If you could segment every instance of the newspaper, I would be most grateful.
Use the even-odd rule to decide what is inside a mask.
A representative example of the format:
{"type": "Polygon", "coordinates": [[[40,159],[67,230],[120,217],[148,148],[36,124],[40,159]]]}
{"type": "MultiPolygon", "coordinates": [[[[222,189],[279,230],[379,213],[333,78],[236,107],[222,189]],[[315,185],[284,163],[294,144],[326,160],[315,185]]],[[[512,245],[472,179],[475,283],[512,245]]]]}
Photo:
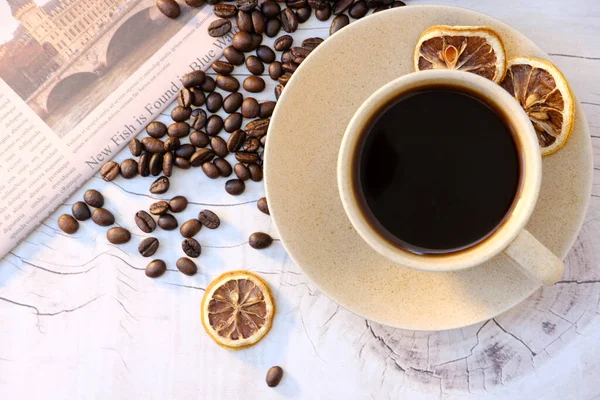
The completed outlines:
{"type": "Polygon", "coordinates": [[[168,19],[158,11],[152,0],[0,0],[0,172],[0,257],[5,255],[34,229],[165,108],[174,100],[182,86],[180,76],[189,71],[208,68],[230,42],[233,32],[221,38],[212,38],[207,33],[207,27],[215,18],[209,7],[191,8],[181,3],[181,15],[175,20],[168,19]]]}

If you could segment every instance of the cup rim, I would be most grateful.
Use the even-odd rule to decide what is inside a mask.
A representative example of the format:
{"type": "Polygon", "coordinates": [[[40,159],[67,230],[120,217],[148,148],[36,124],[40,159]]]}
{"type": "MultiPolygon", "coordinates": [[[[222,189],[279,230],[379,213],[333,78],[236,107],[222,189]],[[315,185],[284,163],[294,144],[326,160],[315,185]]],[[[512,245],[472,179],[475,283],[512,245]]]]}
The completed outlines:
{"type": "Polygon", "coordinates": [[[338,155],[337,174],[338,188],[343,206],[350,221],[361,237],[376,251],[388,259],[404,266],[427,271],[456,271],[466,269],[485,262],[503,251],[517,236],[523,230],[535,207],[541,184],[541,156],[536,134],[527,115],[520,105],[512,96],[496,83],[472,73],[452,70],[430,70],[411,73],[398,78],[381,87],[361,104],[350,121],[344,134],[338,155]],[[358,145],[363,139],[367,125],[372,115],[383,106],[388,104],[403,94],[423,87],[436,85],[451,85],[470,93],[504,111],[507,122],[511,125],[519,151],[522,172],[519,187],[511,209],[495,231],[477,243],[464,249],[440,254],[418,254],[402,249],[396,244],[390,241],[369,222],[361,210],[360,197],[356,190],[354,179],[354,162],[358,145]]]}

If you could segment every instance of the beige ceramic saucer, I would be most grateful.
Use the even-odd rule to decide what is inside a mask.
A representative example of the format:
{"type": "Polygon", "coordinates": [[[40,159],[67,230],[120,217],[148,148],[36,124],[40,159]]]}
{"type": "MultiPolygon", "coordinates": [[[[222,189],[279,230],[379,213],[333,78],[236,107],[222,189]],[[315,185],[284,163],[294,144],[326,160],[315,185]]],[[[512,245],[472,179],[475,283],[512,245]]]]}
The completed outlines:
{"type": "MultiPolygon", "coordinates": [[[[420,272],[392,263],[371,249],[354,230],[343,210],[336,184],[336,166],[339,147],[347,124],[359,105],[373,92],[392,79],[411,72],[413,47],[422,31],[433,25],[481,25],[493,27],[503,38],[508,58],[527,55],[548,59],[548,55],[526,37],[507,25],[487,16],[467,10],[443,6],[408,6],[379,13],[354,23],[329,38],[312,53],[300,67],[284,90],[271,123],[266,154],[266,188],[270,211],[289,255],[322,291],[346,308],[364,317],[384,324],[407,329],[437,330],[461,327],[493,317],[522,301],[537,289],[503,254],[485,264],[466,271],[451,273],[420,272]]],[[[592,148],[586,121],[581,106],[577,104],[577,118],[571,140],[557,153],[543,159],[543,181],[539,201],[527,229],[558,256],[564,259],[581,226],[591,192],[592,174],[592,148]]]]}

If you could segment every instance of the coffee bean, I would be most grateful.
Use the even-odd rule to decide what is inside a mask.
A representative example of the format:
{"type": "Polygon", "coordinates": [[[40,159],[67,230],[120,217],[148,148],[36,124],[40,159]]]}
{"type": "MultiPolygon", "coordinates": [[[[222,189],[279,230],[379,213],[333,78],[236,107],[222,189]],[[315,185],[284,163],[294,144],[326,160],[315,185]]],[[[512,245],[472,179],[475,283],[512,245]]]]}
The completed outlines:
{"type": "Polygon", "coordinates": [[[250,179],[255,182],[259,182],[262,181],[263,177],[263,171],[261,167],[259,165],[255,164],[251,164],[248,166],[250,173],[250,179]]]}
{"type": "Polygon", "coordinates": [[[253,25],[251,13],[242,11],[238,11],[236,18],[236,23],[239,30],[240,31],[246,32],[248,33],[252,33],[253,29],[253,25]]]}
{"type": "Polygon", "coordinates": [[[129,149],[132,155],[136,157],[140,156],[143,150],[143,147],[140,141],[136,138],[133,138],[129,143],[129,149]]]}
{"type": "Polygon", "coordinates": [[[175,196],[169,201],[168,205],[171,211],[175,213],[181,212],[187,208],[188,202],[187,198],[183,196],[175,196]]]}
{"type": "Polygon", "coordinates": [[[166,271],[166,263],[162,260],[152,260],[146,267],[145,272],[146,276],[150,277],[151,278],[155,278],[159,277],[165,273],[166,271]]]}
{"type": "Polygon", "coordinates": [[[231,92],[237,92],[240,86],[239,82],[235,77],[229,76],[218,75],[216,81],[217,86],[223,90],[231,92]]]}
{"type": "Polygon", "coordinates": [[[160,177],[151,184],[149,191],[153,194],[162,194],[168,191],[170,185],[170,181],[167,177],[161,176],[163,177],[160,177]]]}
{"type": "Polygon", "coordinates": [[[155,254],[159,246],[159,240],[155,238],[151,237],[142,240],[138,246],[138,250],[140,254],[144,257],[149,257],[155,254]]]}
{"type": "Polygon", "coordinates": [[[270,215],[269,208],[268,209],[267,199],[264,197],[260,198],[257,203],[257,208],[262,212],[265,214],[270,215]]]}
{"type": "Polygon", "coordinates": [[[174,0],[156,0],[156,6],[163,14],[169,18],[173,19],[177,18],[180,14],[180,8],[178,3],[174,0]]]}
{"type": "Polygon", "coordinates": [[[175,106],[177,107],[174,107],[170,114],[172,119],[177,122],[182,122],[186,120],[190,117],[192,110],[190,107],[175,106]]]}
{"type": "Polygon", "coordinates": [[[265,28],[265,34],[269,37],[275,37],[279,32],[281,28],[281,21],[277,18],[270,18],[272,19],[268,19],[265,28]]]}
{"type": "Polygon", "coordinates": [[[158,153],[156,153],[151,156],[149,163],[149,170],[151,175],[154,176],[158,176],[160,173],[162,169],[162,155],[158,153]]]}
{"type": "Polygon", "coordinates": [[[296,31],[298,27],[298,18],[292,9],[288,7],[283,10],[280,14],[281,24],[282,27],[286,32],[291,33],[296,31]]]}
{"type": "MultiPolygon", "coordinates": [[[[140,209],[135,215],[134,220],[136,224],[141,231],[145,233],[150,233],[154,231],[156,227],[156,223],[152,217],[146,212],[140,209]]],[[[151,211],[152,211],[152,206],[150,207],[151,211]]]]}
{"type": "Polygon", "coordinates": [[[330,27],[330,36],[332,35],[349,24],[349,19],[347,15],[343,14],[339,15],[334,18],[330,27]]]}
{"type": "Polygon", "coordinates": [[[210,76],[206,76],[204,82],[198,86],[202,89],[201,90],[208,93],[214,91],[216,86],[215,80],[211,77],[210,76]]]}
{"type": "Polygon", "coordinates": [[[289,80],[292,76],[292,74],[288,72],[286,72],[286,73],[279,77],[278,80],[278,81],[281,85],[286,86],[289,80]]]}
{"type": "Polygon", "coordinates": [[[241,105],[243,100],[243,96],[242,94],[238,92],[234,92],[234,93],[229,94],[225,99],[223,103],[223,108],[227,113],[231,113],[236,112],[241,105]]]}
{"type": "Polygon", "coordinates": [[[232,46],[236,49],[243,52],[250,51],[252,47],[252,36],[250,33],[240,30],[239,32],[235,33],[232,39],[232,46]]]}
{"type": "Polygon", "coordinates": [[[246,135],[245,131],[238,129],[232,133],[228,139],[227,144],[227,150],[231,152],[234,152],[238,150],[242,145],[245,140],[246,136],[246,135]]]}
{"type": "Polygon", "coordinates": [[[224,128],[226,132],[231,133],[236,130],[240,128],[243,122],[243,118],[241,114],[236,112],[231,114],[225,119],[224,124],[224,128]]]}
{"type": "Polygon", "coordinates": [[[250,176],[249,169],[245,165],[241,163],[237,163],[234,167],[234,172],[238,178],[239,179],[243,181],[249,180],[250,176]]]}
{"type": "Polygon", "coordinates": [[[310,17],[312,13],[312,9],[309,7],[304,7],[296,10],[296,14],[298,19],[298,23],[303,23],[307,21],[310,17]]]}
{"type": "Polygon", "coordinates": [[[260,103],[258,117],[262,119],[268,118],[272,115],[276,105],[276,102],[272,101],[268,101],[260,103]]]}
{"type": "Polygon", "coordinates": [[[285,72],[292,73],[297,69],[299,65],[296,63],[292,61],[291,61],[283,64],[282,63],[282,68],[285,72]]]}
{"type": "Polygon", "coordinates": [[[263,45],[262,45],[257,48],[256,53],[257,57],[263,62],[268,64],[273,62],[276,58],[276,54],[275,53],[270,47],[263,45]]]}
{"type": "Polygon", "coordinates": [[[205,147],[208,145],[209,141],[209,136],[205,133],[201,131],[194,131],[190,134],[189,139],[191,144],[196,147],[201,148],[205,147]]]}
{"type": "Polygon", "coordinates": [[[212,65],[212,69],[217,73],[223,75],[230,75],[233,71],[234,67],[231,63],[224,61],[223,61],[217,60],[219,61],[215,61],[212,65]]]}
{"type": "Polygon", "coordinates": [[[195,108],[190,115],[189,124],[193,130],[201,130],[204,126],[206,122],[207,116],[206,112],[199,108],[195,108]]]}
{"type": "Polygon", "coordinates": [[[190,259],[185,257],[182,257],[177,260],[176,265],[179,271],[186,275],[191,276],[195,275],[197,272],[197,267],[195,263],[191,260],[190,259]]]}
{"type": "Polygon", "coordinates": [[[319,10],[326,8],[328,5],[327,0],[308,0],[308,4],[312,9],[319,10]]]}
{"type": "Polygon", "coordinates": [[[106,232],[106,237],[109,242],[113,244],[123,244],[128,242],[131,238],[131,234],[127,229],[120,227],[113,227],[106,232]]]}
{"type": "Polygon", "coordinates": [[[190,128],[189,124],[185,122],[174,122],[173,124],[169,125],[168,130],[168,135],[172,137],[176,137],[181,138],[186,136],[189,134],[190,128]]]}
{"type": "MultiPolygon", "coordinates": [[[[226,34],[230,31],[232,26],[230,21],[226,19],[221,18],[211,22],[208,28],[208,34],[213,37],[220,37],[226,34]]],[[[197,84],[192,86],[198,86],[197,84]]]]}
{"type": "Polygon", "coordinates": [[[188,238],[195,236],[200,230],[202,226],[201,222],[199,220],[195,219],[191,219],[185,222],[184,222],[180,228],[180,233],[183,237],[188,238]]]}
{"type": "Polygon", "coordinates": [[[209,210],[203,210],[199,213],[198,218],[198,220],[206,227],[210,229],[215,229],[219,227],[220,225],[220,220],[218,216],[213,212],[209,210]]]}
{"type": "Polygon", "coordinates": [[[233,180],[228,180],[225,185],[225,189],[228,194],[233,195],[239,195],[243,193],[245,189],[245,185],[243,181],[241,180],[235,179],[231,179],[233,180]]]}
{"type": "Polygon", "coordinates": [[[254,33],[253,35],[252,33],[252,46],[250,50],[254,50],[256,49],[262,44],[263,36],[262,34],[258,34],[254,33]]]}
{"type": "Polygon", "coordinates": [[[217,168],[221,177],[226,177],[230,176],[232,172],[232,168],[230,163],[226,160],[223,158],[217,158],[213,160],[213,163],[217,168]]]}
{"type": "Polygon", "coordinates": [[[291,50],[286,50],[288,51],[283,52],[280,59],[281,63],[283,63],[292,62],[293,60],[292,53],[291,55],[291,50]]]}
{"type": "Polygon", "coordinates": [[[225,4],[217,4],[213,7],[213,11],[215,15],[221,18],[230,18],[236,15],[237,9],[235,5],[225,4]]]}
{"type": "Polygon", "coordinates": [[[263,73],[264,71],[264,66],[262,62],[257,56],[252,55],[247,57],[245,62],[247,70],[250,72],[255,75],[259,75],[263,73]]]}
{"type": "Polygon", "coordinates": [[[243,86],[246,91],[255,93],[263,91],[265,87],[265,83],[263,79],[261,77],[255,76],[249,76],[244,80],[243,85],[243,86]]]}
{"type": "Polygon", "coordinates": [[[206,2],[206,0],[185,0],[185,2],[188,6],[193,7],[199,7],[205,4],[206,2]]]}
{"type": "Polygon", "coordinates": [[[324,41],[322,38],[318,37],[311,37],[313,38],[308,38],[303,41],[302,43],[302,47],[307,49],[311,51],[313,50],[317,47],[324,41]]]}
{"type": "Polygon", "coordinates": [[[158,218],[158,225],[161,229],[169,231],[177,228],[178,224],[177,219],[172,215],[167,213],[162,215],[158,218]]]}
{"type": "Polygon", "coordinates": [[[211,160],[214,156],[214,152],[212,149],[206,148],[202,148],[198,150],[192,155],[192,156],[190,160],[192,166],[196,167],[200,166],[204,163],[211,160]]]}
{"type": "Polygon", "coordinates": [[[252,11],[258,4],[258,0],[237,0],[237,7],[239,10],[246,11],[252,11]]]}
{"type": "Polygon", "coordinates": [[[279,384],[281,380],[283,375],[283,371],[281,367],[277,366],[272,366],[269,370],[266,376],[266,382],[269,387],[275,387],[279,384]]]}
{"type": "Polygon", "coordinates": [[[277,100],[279,99],[283,91],[284,86],[280,85],[277,85],[274,90],[275,96],[277,100]]]}
{"type": "Polygon", "coordinates": [[[276,1],[270,0],[266,0],[266,1],[262,3],[261,8],[262,13],[268,18],[274,18],[279,16],[280,10],[281,12],[280,6],[276,1]]]}
{"type": "Polygon", "coordinates": [[[259,107],[260,107],[258,102],[255,98],[249,97],[242,102],[241,111],[242,116],[245,118],[255,118],[258,116],[259,112],[259,107]]]}
{"type": "Polygon", "coordinates": [[[138,163],[133,159],[125,159],[121,164],[120,168],[121,176],[126,179],[130,179],[134,177],[138,174],[138,163]]]}
{"type": "Polygon", "coordinates": [[[206,176],[210,179],[217,179],[220,175],[218,168],[214,164],[209,161],[202,163],[202,170],[206,176]]]}
{"type": "Polygon", "coordinates": [[[287,6],[293,9],[299,9],[307,6],[308,4],[306,0],[287,0],[285,1],[287,6]]]}
{"type": "MultiPolygon", "coordinates": [[[[201,85],[205,82],[206,76],[204,72],[200,70],[196,70],[191,72],[184,75],[181,80],[184,87],[190,89],[188,88],[196,87],[201,85]]],[[[214,21],[216,22],[220,20],[214,21]]]]}
{"type": "Polygon", "coordinates": [[[174,165],[181,169],[188,169],[191,167],[191,163],[186,159],[182,157],[178,157],[176,156],[174,161],[174,165]]]}
{"type": "Polygon", "coordinates": [[[298,64],[301,64],[308,55],[310,54],[311,50],[308,49],[303,47],[292,47],[290,51],[292,58],[291,62],[292,61],[298,64]]]}
{"type": "Polygon", "coordinates": [[[190,107],[192,104],[194,96],[194,94],[190,89],[184,88],[180,90],[177,96],[177,102],[179,106],[184,107],[190,107]]]}
{"type": "Polygon", "coordinates": [[[282,63],[277,61],[275,61],[269,65],[269,75],[273,80],[277,80],[283,73],[282,63]]]}
{"type": "Polygon", "coordinates": [[[352,4],[354,0],[337,0],[334,5],[332,9],[332,13],[335,15],[339,15],[345,12],[352,4]]]}
{"type": "Polygon", "coordinates": [[[59,228],[64,232],[68,234],[73,234],[77,231],[79,227],[79,223],[77,221],[73,216],[66,214],[62,214],[58,219],[57,223],[59,228]]]}
{"type": "Polygon", "coordinates": [[[84,194],[83,198],[86,204],[93,207],[102,207],[104,204],[104,199],[102,194],[98,191],[93,189],[88,189],[84,194]]]}
{"type": "Polygon", "coordinates": [[[368,10],[368,6],[367,8],[366,3],[364,0],[359,0],[354,3],[351,6],[348,13],[352,18],[359,19],[363,17],[367,14],[368,10]]]}
{"type": "Polygon", "coordinates": [[[89,208],[86,203],[79,201],[75,203],[74,203],[72,207],[72,214],[74,218],[80,221],[84,221],[89,219],[91,217],[91,213],[89,208]]]}
{"type": "Polygon", "coordinates": [[[254,32],[258,34],[260,34],[264,33],[266,24],[265,18],[263,14],[258,10],[254,10],[251,15],[251,18],[254,32]]]}
{"type": "Polygon", "coordinates": [[[246,134],[251,137],[260,137],[267,134],[270,121],[269,119],[257,119],[259,120],[254,120],[248,123],[245,128],[246,134]]]}
{"type": "Polygon", "coordinates": [[[150,175],[149,166],[149,162],[151,155],[151,154],[146,152],[142,154],[138,160],[138,172],[140,176],[145,177],[150,175]]]}
{"type": "Polygon", "coordinates": [[[372,12],[372,14],[374,14],[378,12],[387,10],[390,7],[386,6],[382,6],[384,5],[380,6],[379,6],[375,8],[372,12]]]}
{"type": "Polygon", "coordinates": [[[181,157],[185,159],[189,160],[194,153],[195,153],[196,149],[193,144],[183,144],[174,152],[176,157],[181,157]]]}
{"type": "Polygon", "coordinates": [[[401,1],[398,0],[393,2],[391,8],[395,8],[405,6],[407,5],[402,1],[401,1]]]}
{"type": "Polygon", "coordinates": [[[218,111],[222,106],[223,102],[223,99],[221,94],[217,92],[212,92],[207,96],[206,101],[206,108],[208,111],[213,113],[218,111]]]}
{"type": "Polygon", "coordinates": [[[283,35],[276,39],[274,43],[274,49],[278,51],[284,51],[288,50],[291,46],[293,42],[293,40],[292,36],[288,35],[283,35]]]}
{"type": "Polygon", "coordinates": [[[164,201],[159,201],[150,205],[149,210],[151,214],[156,215],[162,215],[166,213],[170,210],[170,205],[168,202],[164,201]]]}
{"type": "Polygon", "coordinates": [[[318,20],[323,21],[327,21],[331,16],[331,9],[328,3],[327,4],[326,2],[324,7],[315,11],[315,15],[318,20]]]}
{"type": "Polygon", "coordinates": [[[169,137],[164,143],[163,147],[164,147],[165,152],[170,152],[176,150],[181,144],[180,139],[177,137],[169,137]]]}
{"type": "Polygon", "coordinates": [[[167,134],[167,129],[166,125],[161,122],[157,121],[152,122],[146,126],[146,131],[151,138],[156,138],[158,139],[163,137],[163,136],[167,134]]]}
{"type": "Polygon", "coordinates": [[[191,238],[186,238],[182,243],[182,249],[184,253],[188,256],[193,258],[197,258],[201,253],[201,246],[195,239],[191,238]]]}
{"type": "Polygon", "coordinates": [[[244,53],[236,49],[232,46],[227,46],[229,47],[226,47],[223,53],[224,56],[232,65],[239,66],[243,64],[245,59],[244,53]]]}
{"type": "Polygon", "coordinates": [[[163,174],[167,177],[171,177],[174,164],[174,154],[171,152],[167,152],[163,157],[162,170],[163,174]]]}
{"type": "Polygon", "coordinates": [[[273,240],[271,236],[265,233],[261,232],[255,232],[250,235],[249,240],[249,244],[252,248],[257,249],[263,249],[268,247],[272,244],[273,240]]]}
{"type": "Polygon", "coordinates": [[[240,151],[245,152],[254,152],[254,153],[258,151],[260,147],[260,142],[257,138],[252,137],[248,138],[247,138],[240,149],[240,151]]]}
{"type": "Polygon", "coordinates": [[[218,115],[211,115],[208,119],[206,125],[206,133],[210,136],[215,136],[223,129],[224,123],[222,118],[218,115]]]}
{"type": "Polygon", "coordinates": [[[146,151],[152,154],[159,153],[163,153],[164,151],[164,143],[162,140],[150,137],[146,137],[144,138],[143,138],[141,143],[146,151]]]}
{"type": "Polygon", "coordinates": [[[102,166],[100,170],[100,174],[103,180],[108,182],[113,180],[118,176],[120,172],[120,168],[119,164],[113,161],[109,161],[102,166]]]}
{"type": "Polygon", "coordinates": [[[93,222],[100,226],[108,226],[112,225],[115,221],[114,215],[109,211],[103,208],[96,208],[93,212],[91,217],[93,222]]]}
{"type": "Polygon", "coordinates": [[[238,162],[242,163],[247,164],[257,163],[259,159],[258,158],[258,154],[254,153],[246,152],[236,152],[235,156],[238,162]]]}

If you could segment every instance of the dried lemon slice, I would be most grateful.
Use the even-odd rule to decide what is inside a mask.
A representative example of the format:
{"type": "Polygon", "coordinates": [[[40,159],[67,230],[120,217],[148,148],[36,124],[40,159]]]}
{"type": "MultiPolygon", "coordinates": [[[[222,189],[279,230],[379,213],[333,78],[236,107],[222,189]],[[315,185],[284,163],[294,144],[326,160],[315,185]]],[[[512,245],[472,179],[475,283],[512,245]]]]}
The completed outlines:
{"type": "Polygon", "coordinates": [[[507,73],[500,85],[512,95],[521,105],[528,115],[536,131],[541,149],[542,157],[551,154],[559,150],[567,141],[572,131],[574,120],[574,99],[568,84],[563,74],[551,63],[545,60],[529,57],[518,57],[509,60],[507,73]]]}
{"type": "Polygon", "coordinates": [[[201,305],[201,319],[205,330],[218,344],[226,348],[236,350],[254,345],[264,337],[270,330],[275,312],[275,306],[271,292],[267,284],[258,276],[248,271],[239,270],[225,273],[215,279],[206,289],[201,305]]]}
{"type": "Polygon", "coordinates": [[[506,58],[503,44],[497,33],[490,28],[477,26],[453,26],[437,25],[429,28],[422,33],[415,47],[413,58],[414,67],[415,71],[434,69],[452,69],[475,73],[497,83],[501,81],[506,71],[506,58]]]}

